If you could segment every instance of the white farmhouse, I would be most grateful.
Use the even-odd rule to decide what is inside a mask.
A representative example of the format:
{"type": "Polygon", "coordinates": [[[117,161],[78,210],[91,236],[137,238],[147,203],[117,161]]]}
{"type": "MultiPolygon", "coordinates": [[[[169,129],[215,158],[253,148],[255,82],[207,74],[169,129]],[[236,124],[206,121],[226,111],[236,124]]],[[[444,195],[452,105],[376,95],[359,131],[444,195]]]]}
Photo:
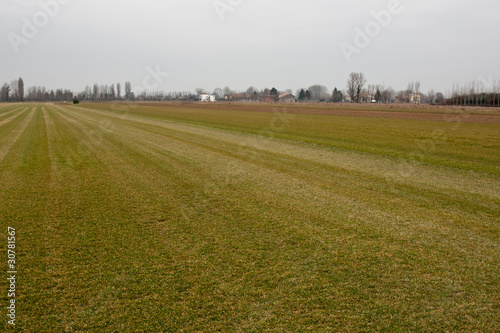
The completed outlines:
{"type": "Polygon", "coordinates": [[[207,93],[203,93],[202,95],[201,93],[199,97],[201,102],[215,102],[216,100],[216,99],[215,95],[212,95],[207,93]]]}

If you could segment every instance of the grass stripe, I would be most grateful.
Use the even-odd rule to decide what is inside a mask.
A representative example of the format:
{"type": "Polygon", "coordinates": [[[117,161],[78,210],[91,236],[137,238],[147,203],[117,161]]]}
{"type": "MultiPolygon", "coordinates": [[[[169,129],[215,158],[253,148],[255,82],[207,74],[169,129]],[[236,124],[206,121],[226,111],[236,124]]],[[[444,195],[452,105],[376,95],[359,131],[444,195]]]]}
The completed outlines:
{"type": "MultiPolygon", "coordinates": [[[[2,162],[0,205],[2,226],[13,223],[19,226],[20,261],[25,269],[20,279],[19,324],[27,331],[325,331],[496,331],[498,313],[499,207],[498,177],[488,167],[497,157],[478,159],[476,168],[485,172],[470,172],[470,166],[444,166],[438,149],[435,158],[415,163],[372,149],[359,148],[348,132],[329,133],[328,126],[318,128],[317,137],[324,135],[328,144],[316,144],[308,139],[310,127],[318,125],[319,117],[294,118],[300,123],[275,135],[261,135],[274,116],[241,112],[227,114],[203,110],[200,122],[191,120],[201,111],[188,110],[186,115],[170,107],[152,109],[140,106],[128,113],[112,111],[110,105],[80,106],[38,105],[29,115],[14,120],[26,125],[2,162]],[[343,140],[353,143],[352,150],[335,144],[343,140]]],[[[396,131],[382,132],[382,123],[374,122],[373,135],[369,135],[375,143],[400,141],[386,150],[398,151],[410,146],[415,138],[396,131]]],[[[473,126],[451,132],[442,149],[471,129],[468,139],[475,144],[490,141],[491,127],[473,126]]],[[[350,127],[362,129],[366,121],[352,117],[350,127]]],[[[415,123],[413,133],[427,133],[428,125],[415,123]]],[[[348,119],[334,120],[328,124],[337,127],[348,123],[348,119]]],[[[434,124],[430,127],[446,129],[448,124],[434,124]]],[[[400,122],[385,122],[395,128],[400,122]]]]}
{"type": "Polygon", "coordinates": [[[4,124],[0,124],[0,166],[12,147],[23,133],[30,122],[35,112],[34,108],[29,112],[27,108],[22,110],[18,110],[16,114],[10,117],[4,124]]]}

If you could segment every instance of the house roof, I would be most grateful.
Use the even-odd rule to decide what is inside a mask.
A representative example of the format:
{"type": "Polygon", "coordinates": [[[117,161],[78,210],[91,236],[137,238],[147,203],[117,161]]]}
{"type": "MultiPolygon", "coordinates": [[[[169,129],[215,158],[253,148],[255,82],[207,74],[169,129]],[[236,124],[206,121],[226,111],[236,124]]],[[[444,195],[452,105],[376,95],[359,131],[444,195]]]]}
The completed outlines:
{"type": "Polygon", "coordinates": [[[295,98],[295,96],[293,94],[289,93],[283,93],[279,95],[279,99],[291,98],[295,98]]]}

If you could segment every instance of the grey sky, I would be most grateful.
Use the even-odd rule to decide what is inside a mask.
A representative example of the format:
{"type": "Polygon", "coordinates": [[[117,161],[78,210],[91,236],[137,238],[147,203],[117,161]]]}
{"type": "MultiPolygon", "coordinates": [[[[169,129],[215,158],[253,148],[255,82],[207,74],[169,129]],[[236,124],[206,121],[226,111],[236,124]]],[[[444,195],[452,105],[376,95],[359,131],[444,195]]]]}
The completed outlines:
{"type": "Polygon", "coordinates": [[[369,84],[384,83],[397,89],[404,89],[409,81],[421,81],[423,92],[432,88],[443,92],[450,91],[454,82],[464,83],[482,78],[500,80],[500,18],[500,2],[493,0],[464,1],[392,0],[329,1],[325,0],[175,0],[171,1],[153,0],[36,0],[3,0],[0,5],[0,50],[0,83],[23,77],[26,86],[43,85],[50,89],[65,88],[80,91],[87,85],[132,81],[133,86],[141,86],[150,68],[170,73],[155,88],[168,91],[193,90],[198,87],[212,91],[215,87],[243,90],[252,85],[260,89],[275,87],[279,90],[305,88],[314,84],[323,84],[331,90],[335,87],[343,89],[349,72],[365,72],[369,84]],[[397,6],[397,14],[391,14],[388,24],[378,24],[379,29],[374,28],[375,19],[372,12],[388,11],[390,6],[397,6]],[[355,45],[356,27],[363,31],[372,26],[370,44],[361,48],[355,45]],[[28,20],[32,25],[38,18],[39,31],[28,36],[22,30],[28,20]],[[340,47],[343,42],[359,50],[347,60],[340,47]],[[49,15],[43,14],[41,3],[57,3],[59,8],[49,5],[49,15]],[[14,35],[23,38],[22,44],[16,38],[18,53],[11,40],[14,35]]]}

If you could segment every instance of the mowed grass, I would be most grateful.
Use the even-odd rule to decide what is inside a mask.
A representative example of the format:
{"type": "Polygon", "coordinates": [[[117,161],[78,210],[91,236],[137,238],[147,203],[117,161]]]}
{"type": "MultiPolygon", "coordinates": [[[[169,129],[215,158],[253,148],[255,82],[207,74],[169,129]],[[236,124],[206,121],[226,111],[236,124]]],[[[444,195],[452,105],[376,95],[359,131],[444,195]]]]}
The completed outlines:
{"type": "MultiPolygon", "coordinates": [[[[0,108],[0,217],[5,247],[7,226],[16,227],[18,264],[17,324],[14,329],[2,321],[3,328],[10,331],[43,332],[255,332],[265,331],[312,332],[499,332],[500,148],[500,127],[462,123],[342,117],[297,114],[282,106],[271,112],[190,108],[167,105],[85,104],[78,106],[18,104],[0,108]]],[[[5,292],[1,297],[4,310],[8,299],[5,292]]],[[[7,290],[7,280],[2,279],[2,289],[7,290]]]]}

